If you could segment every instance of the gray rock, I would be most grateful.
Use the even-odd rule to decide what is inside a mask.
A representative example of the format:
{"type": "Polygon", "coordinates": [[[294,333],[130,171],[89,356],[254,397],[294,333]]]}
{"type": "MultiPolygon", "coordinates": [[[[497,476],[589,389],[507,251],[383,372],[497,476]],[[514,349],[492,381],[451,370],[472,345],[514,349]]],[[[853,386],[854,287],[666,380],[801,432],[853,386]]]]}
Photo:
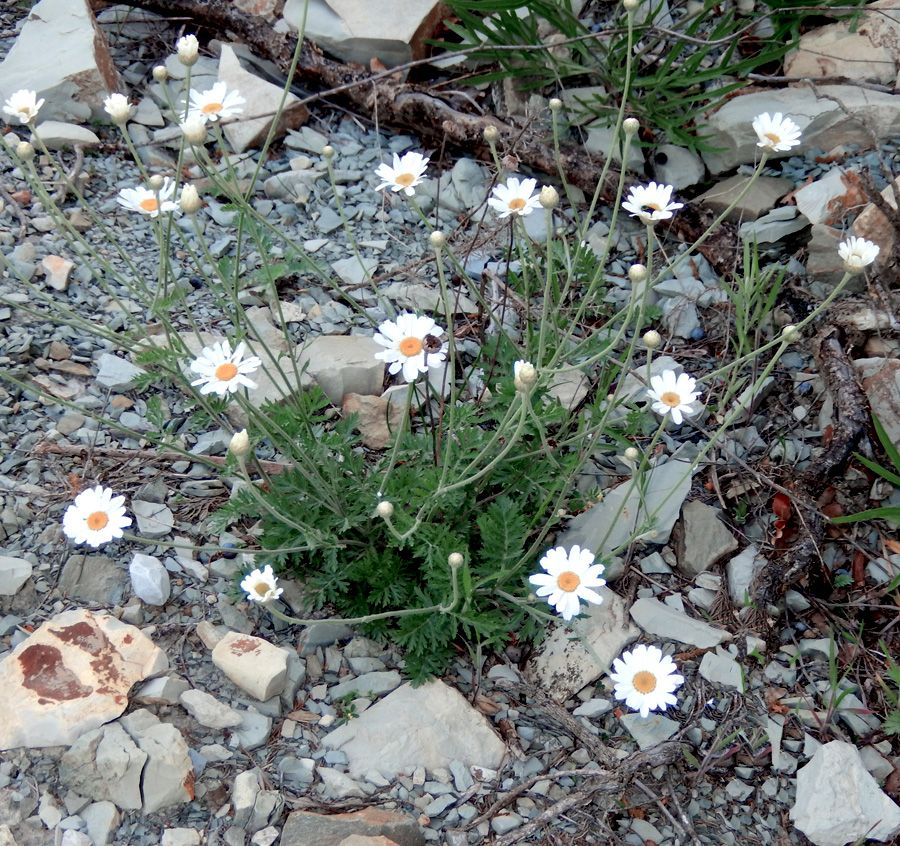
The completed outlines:
{"type": "MultiPolygon", "coordinates": [[[[44,144],[51,150],[57,150],[73,147],[77,145],[88,147],[99,145],[100,141],[99,137],[90,130],[78,125],[59,121],[45,120],[37,126],[37,133],[44,144]]],[[[65,288],[57,288],[57,290],[65,290],[65,288]]],[[[33,134],[31,140],[35,140],[33,134]]]]}
{"type": "Polygon", "coordinates": [[[474,764],[496,769],[503,757],[505,746],[490,727],[485,717],[475,710],[460,693],[439,681],[435,680],[417,688],[407,683],[367,709],[359,718],[337,728],[322,740],[325,748],[342,749],[348,756],[351,777],[362,778],[367,772],[377,771],[389,778],[408,767],[422,766],[431,771],[439,767],[447,768],[452,760],[459,760],[470,766],[474,764]]]}
{"type": "Polygon", "coordinates": [[[167,676],[163,676],[149,681],[140,687],[132,699],[138,704],[165,704],[172,705],[179,704],[181,694],[190,689],[190,685],[186,680],[167,676]]]}
{"type": "Polygon", "coordinates": [[[729,655],[718,647],[716,652],[707,652],[702,658],[699,669],[700,675],[708,681],[719,686],[736,688],[741,693],[745,693],[745,684],[741,666],[729,655]]]}
{"type": "Polygon", "coordinates": [[[875,358],[854,360],[854,366],[860,383],[867,396],[872,412],[883,425],[891,442],[896,445],[900,442],[900,361],[895,359],[875,358]]]}
{"type": "Polygon", "coordinates": [[[889,842],[900,833],[900,808],[878,786],[863,764],[858,751],[852,744],[835,740],[821,746],[808,764],[797,771],[797,783],[795,804],[790,811],[790,817],[798,828],[817,846],[844,846],[859,839],[872,839],[889,842]]]}
{"type": "Polygon", "coordinates": [[[663,144],[658,147],[651,157],[655,179],[659,182],[671,185],[677,190],[692,186],[703,181],[706,170],[704,163],[698,156],[685,148],[670,144],[663,144]]]}
{"type": "Polygon", "coordinates": [[[682,510],[682,525],[677,548],[679,570],[688,577],[693,577],[710,568],[726,555],[738,549],[738,542],[720,519],[721,510],[695,500],[685,504],[682,510]]]}
{"type": "Polygon", "coordinates": [[[707,648],[715,646],[731,637],[730,633],[724,630],[715,628],[704,622],[694,619],[654,598],[643,597],[636,600],[630,610],[631,616],[643,630],[658,637],[693,645],[699,648],[707,648]]]}
{"type": "Polygon", "coordinates": [[[352,778],[344,773],[332,768],[320,766],[316,768],[316,772],[325,786],[325,797],[334,799],[357,797],[363,798],[367,795],[352,778]]]}
{"type": "Polygon", "coordinates": [[[397,671],[385,671],[383,672],[370,672],[357,677],[345,680],[330,688],[328,692],[332,702],[354,691],[361,696],[379,696],[398,688],[402,682],[401,674],[397,671]]]}
{"type": "MultiPolygon", "coordinates": [[[[760,176],[754,182],[750,189],[729,213],[726,219],[731,222],[741,223],[755,220],[772,210],[783,196],[793,190],[794,185],[791,179],[764,176],[760,176]]],[[[738,197],[751,177],[739,174],[730,177],[714,186],[698,197],[696,201],[718,214],[724,212],[738,197]]]]}
{"type": "Polygon", "coordinates": [[[236,775],[232,789],[231,796],[233,808],[233,825],[240,827],[245,827],[249,821],[257,797],[261,788],[259,781],[260,772],[255,768],[236,775]]]}
{"type": "Polygon", "coordinates": [[[95,846],[107,846],[120,822],[120,815],[114,804],[108,801],[94,802],[79,813],[86,825],[87,832],[95,846]]]}
{"type": "Polygon", "coordinates": [[[236,711],[209,694],[196,689],[190,689],[183,692],[180,697],[180,701],[183,706],[201,725],[212,728],[221,729],[242,725],[242,716],[236,711]]]}
{"type": "Polygon", "coordinates": [[[803,230],[810,225],[808,220],[800,214],[795,206],[786,206],[776,208],[755,221],[742,224],[739,228],[739,235],[743,240],[765,245],[774,244],[790,236],[803,230]]]}
{"type": "Polygon", "coordinates": [[[161,606],[167,602],[171,593],[171,587],[169,575],[162,563],[155,557],[141,553],[135,553],[129,568],[132,590],[135,595],[148,605],[161,606]]]}
{"type": "Polygon", "coordinates": [[[12,94],[21,89],[35,90],[38,97],[47,99],[38,116],[41,120],[56,119],[83,122],[93,119],[109,121],[101,103],[109,92],[123,90],[103,32],[95,21],[90,4],[87,0],[41,0],[31,11],[15,41],[0,67],[0,101],[4,101],[12,94]],[[52,57],[52,61],[35,61],[35,57],[52,57]]]}
{"type": "Polygon", "coordinates": [[[613,703],[606,699],[596,698],[592,698],[575,708],[572,712],[574,716],[582,716],[590,719],[595,718],[609,712],[613,707],[613,703]]]}
{"type": "Polygon", "coordinates": [[[365,336],[352,335],[348,336],[317,336],[301,350],[299,367],[306,367],[306,373],[316,381],[331,401],[340,407],[345,394],[352,393],[377,396],[381,394],[385,369],[384,362],[374,359],[374,353],[384,350],[373,339],[365,336]]]}
{"type": "Polygon", "coordinates": [[[265,744],[272,729],[272,719],[257,711],[248,709],[249,710],[237,712],[241,718],[240,728],[233,729],[230,745],[240,746],[249,751],[259,748],[265,744]]]}
{"type": "Polygon", "coordinates": [[[765,558],[759,555],[758,549],[751,545],[728,561],[725,568],[729,590],[729,596],[736,607],[743,607],[749,604],[750,598],[750,587],[754,577],[767,563],[765,558]]]}
{"type": "Polygon", "coordinates": [[[621,724],[632,736],[642,750],[652,747],[668,739],[681,727],[679,723],[660,714],[652,712],[645,719],[638,713],[632,713],[624,714],[620,719],[621,724]]]}
{"type": "Polygon", "coordinates": [[[497,835],[502,835],[514,830],[522,825],[524,821],[523,817],[518,814],[512,813],[502,813],[502,812],[492,817],[491,822],[491,828],[497,835]]]}
{"type": "Polygon", "coordinates": [[[109,607],[122,604],[128,580],[126,572],[111,559],[101,555],[86,555],[81,554],[70,556],[64,565],[58,583],[59,590],[65,596],[109,607]]]}
{"type": "Polygon", "coordinates": [[[553,624],[526,669],[527,677],[547,691],[560,703],[608,671],[613,661],[625,647],[640,636],[640,630],[629,621],[624,601],[606,586],[598,590],[603,599],[602,604],[586,606],[586,618],[573,621],[571,625],[553,624]]]}
{"type": "Polygon", "coordinates": [[[13,596],[19,591],[32,575],[32,563],[22,558],[6,556],[0,556],[0,596],[13,596]]]}
{"type": "Polygon", "coordinates": [[[132,390],[136,386],[138,378],[145,373],[143,369],[120,357],[108,353],[104,353],[98,358],[97,363],[99,368],[96,380],[102,386],[116,393],[122,393],[132,390]]]}
{"type": "Polygon", "coordinates": [[[315,774],[315,761],[311,758],[303,758],[299,759],[292,756],[286,756],[278,763],[279,771],[283,776],[286,781],[301,785],[310,784],[314,780],[315,774]]]}
{"type": "Polygon", "coordinates": [[[171,510],[164,504],[134,499],[131,504],[137,524],[137,528],[141,535],[147,538],[154,539],[164,537],[170,533],[174,525],[174,516],[171,510]]]}

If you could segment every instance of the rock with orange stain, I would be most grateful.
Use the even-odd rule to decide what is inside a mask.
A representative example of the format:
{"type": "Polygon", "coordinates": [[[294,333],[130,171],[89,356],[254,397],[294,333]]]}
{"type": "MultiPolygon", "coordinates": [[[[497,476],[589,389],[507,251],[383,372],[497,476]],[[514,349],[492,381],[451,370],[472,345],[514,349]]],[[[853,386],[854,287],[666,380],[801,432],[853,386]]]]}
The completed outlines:
{"type": "Polygon", "coordinates": [[[212,650],[212,660],[216,667],[222,670],[235,685],[263,702],[281,693],[284,688],[287,676],[287,656],[283,650],[260,638],[235,632],[228,632],[212,650]]]}
{"type": "Polygon", "coordinates": [[[0,750],[22,747],[33,748],[72,744],[82,735],[118,717],[127,707],[129,689],[137,682],[165,671],[169,664],[164,652],[139,630],[108,615],[79,610],[56,615],[15,648],[0,664],[0,750]]]}
{"type": "Polygon", "coordinates": [[[49,255],[44,258],[41,263],[46,279],[48,285],[58,291],[62,292],[66,290],[69,282],[69,276],[74,267],[73,262],[56,255],[49,255]]]}

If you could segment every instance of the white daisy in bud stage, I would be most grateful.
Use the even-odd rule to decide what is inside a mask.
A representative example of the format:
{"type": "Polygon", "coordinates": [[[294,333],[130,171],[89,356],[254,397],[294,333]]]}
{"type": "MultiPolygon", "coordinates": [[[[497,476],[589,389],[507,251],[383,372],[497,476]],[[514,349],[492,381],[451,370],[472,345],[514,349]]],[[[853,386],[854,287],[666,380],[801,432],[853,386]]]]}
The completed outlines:
{"type": "Polygon", "coordinates": [[[283,588],[277,587],[277,578],[269,564],[261,570],[256,568],[241,581],[240,586],[246,593],[249,601],[264,603],[278,599],[283,592],[283,588]]]}
{"type": "Polygon", "coordinates": [[[383,181],[375,190],[381,190],[388,187],[395,192],[403,192],[408,196],[414,196],[416,186],[421,183],[430,159],[417,152],[406,152],[402,158],[395,153],[393,157],[393,166],[381,162],[375,172],[383,181]]]}
{"type": "Polygon", "coordinates": [[[696,380],[687,374],[683,373],[677,376],[673,370],[667,370],[651,378],[651,386],[647,391],[648,398],[653,401],[652,406],[653,410],[663,415],[669,413],[676,424],[680,425],[683,421],[683,417],[694,413],[693,404],[702,392],[696,389],[696,380]]]}
{"type": "Polygon", "coordinates": [[[119,93],[111,93],[104,101],[104,110],[116,124],[126,123],[130,115],[131,105],[127,97],[119,93]]]}
{"type": "Polygon", "coordinates": [[[27,124],[35,120],[39,110],[46,100],[42,98],[37,102],[37,95],[35,91],[22,89],[12,94],[6,102],[4,106],[4,112],[8,115],[18,118],[22,124],[27,124]]]}
{"type": "Polygon", "coordinates": [[[488,205],[496,211],[501,219],[512,215],[525,216],[531,213],[540,203],[540,193],[534,194],[538,180],[531,178],[520,180],[515,177],[508,177],[506,184],[497,184],[492,191],[492,196],[487,201],[488,205]]]}
{"type": "Polygon", "coordinates": [[[843,261],[845,270],[850,273],[859,273],[867,266],[874,262],[880,251],[880,247],[874,243],[859,237],[851,236],[845,241],[841,242],[838,248],[839,254],[843,261]]]}
{"type": "Polygon", "coordinates": [[[187,118],[198,116],[207,121],[214,122],[220,119],[227,119],[243,112],[241,105],[245,103],[245,98],[241,97],[237,91],[228,92],[225,82],[221,81],[214,84],[210,90],[204,92],[190,91],[190,106],[187,118]]]}
{"type": "Polygon", "coordinates": [[[581,612],[580,599],[600,605],[603,597],[593,589],[605,586],[606,581],[600,577],[605,568],[602,564],[594,564],[594,556],[591,552],[576,545],[567,552],[565,548],[560,546],[547,551],[539,563],[546,573],[538,573],[529,577],[529,583],[539,586],[535,594],[540,597],[547,597],[547,602],[554,607],[564,620],[570,620],[581,612]]]}
{"type": "Polygon", "coordinates": [[[637,216],[645,225],[653,225],[660,220],[671,218],[674,212],[683,207],[683,203],[674,203],[670,201],[674,186],[652,182],[646,186],[635,186],[630,189],[628,197],[622,202],[622,206],[633,216],[637,216]]]}
{"type": "Polygon", "coordinates": [[[753,119],[752,126],[758,137],[758,146],[769,152],[784,152],[800,144],[801,130],[793,121],[788,118],[783,117],[782,113],[778,112],[773,116],[765,112],[753,119]]]}
{"type": "Polygon", "coordinates": [[[382,323],[373,338],[375,342],[386,348],[383,352],[375,353],[375,358],[388,363],[388,370],[392,375],[402,371],[404,379],[408,382],[414,381],[420,373],[426,373],[431,368],[437,368],[443,365],[446,358],[446,345],[439,339],[445,330],[429,317],[405,312],[398,315],[395,321],[388,320],[382,323]]]}
{"type": "Polygon", "coordinates": [[[247,377],[262,365],[261,359],[255,356],[244,358],[245,346],[244,342],[239,343],[233,352],[227,339],[208,347],[203,348],[199,356],[190,365],[191,370],[202,377],[192,382],[191,386],[200,387],[200,394],[214,393],[221,396],[236,392],[240,387],[257,388],[256,383],[247,377]]]}
{"type": "Polygon", "coordinates": [[[648,717],[650,711],[663,710],[677,702],[674,691],[684,683],[684,678],[676,672],[677,668],[670,656],[664,656],[659,647],[640,644],[632,651],[623,653],[621,657],[614,660],[610,677],[615,683],[614,694],[617,699],[624,700],[627,707],[639,712],[642,718],[648,717]]]}
{"type": "Polygon", "coordinates": [[[62,522],[64,534],[77,544],[87,544],[95,548],[123,536],[123,530],[131,525],[132,521],[125,513],[125,496],[114,496],[111,489],[99,485],[93,488],[82,491],[64,513],[62,522]]]}
{"type": "Polygon", "coordinates": [[[160,214],[179,211],[179,206],[174,200],[176,185],[172,178],[166,177],[158,191],[143,186],[121,189],[118,195],[117,202],[125,209],[155,218],[160,214]]]}

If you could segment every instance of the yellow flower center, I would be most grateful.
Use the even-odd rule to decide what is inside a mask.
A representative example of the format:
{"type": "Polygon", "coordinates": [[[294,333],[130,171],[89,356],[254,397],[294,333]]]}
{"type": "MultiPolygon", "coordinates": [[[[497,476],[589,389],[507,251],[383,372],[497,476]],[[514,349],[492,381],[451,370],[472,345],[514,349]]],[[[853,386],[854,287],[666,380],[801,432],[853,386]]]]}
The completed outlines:
{"type": "Polygon", "coordinates": [[[656,688],[656,678],[650,671],[640,671],[634,675],[632,683],[635,690],[642,694],[649,694],[656,688]]]}
{"type": "Polygon", "coordinates": [[[681,404],[681,398],[678,393],[669,391],[663,394],[660,398],[661,402],[671,408],[674,408],[681,404]]]}
{"type": "Polygon", "coordinates": [[[405,356],[410,357],[417,355],[422,352],[423,346],[422,342],[419,338],[413,337],[407,337],[400,342],[398,348],[401,353],[405,356]]]}
{"type": "Polygon", "coordinates": [[[411,173],[403,173],[395,177],[395,182],[400,185],[404,187],[409,187],[413,183],[415,179],[415,175],[411,173]]]}
{"type": "Polygon", "coordinates": [[[645,203],[642,207],[642,211],[659,211],[661,210],[659,205],[654,203],[645,203]]]}
{"type": "Polygon", "coordinates": [[[773,145],[776,145],[782,141],[779,136],[773,133],[766,133],[764,137],[771,141],[773,145]]]}
{"type": "Polygon", "coordinates": [[[580,577],[575,573],[571,571],[566,571],[557,576],[557,584],[560,589],[566,592],[571,592],[577,589],[580,584],[580,577]]]}
{"type": "Polygon", "coordinates": [[[159,207],[159,203],[157,197],[150,197],[143,200],[139,203],[140,207],[145,211],[150,212],[157,211],[159,207]]]}
{"type": "Polygon", "coordinates": [[[513,211],[520,211],[525,207],[526,203],[524,199],[517,197],[509,202],[509,208],[513,211]]]}
{"type": "Polygon", "coordinates": [[[264,582],[259,582],[253,589],[261,596],[265,596],[269,589],[269,585],[264,582]]]}
{"type": "Polygon", "coordinates": [[[200,110],[202,114],[210,114],[219,112],[223,107],[223,103],[208,103],[203,106],[200,110]]]}
{"type": "Polygon", "coordinates": [[[88,516],[86,522],[88,528],[93,531],[97,531],[103,529],[108,524],[109,520],[108,514],[103,511],[96,511],[88,516]]]}
{"type": "Polygon", "coordinates": [[[237,375],[238,371],[238,367],[229,361],[217,367],[214,374],[217,379],[221,381],[229,381],[237,375]]]}

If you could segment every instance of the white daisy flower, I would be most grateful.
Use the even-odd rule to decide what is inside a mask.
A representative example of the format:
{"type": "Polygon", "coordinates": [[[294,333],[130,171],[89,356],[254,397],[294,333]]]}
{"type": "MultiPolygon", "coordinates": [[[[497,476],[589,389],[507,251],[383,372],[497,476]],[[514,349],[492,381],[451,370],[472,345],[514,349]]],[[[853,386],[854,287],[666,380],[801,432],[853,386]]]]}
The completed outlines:
{"type": "Polygon", "coordinates": [[[637,216],[645,225],[653,225],[660,220],[671,218],[676,210],[682,208],[684,204],[671,202],[673,186],[652,182],[646,186],[641,185],[632,187],[627,198],[622,202],[622,206],[633,216],[637,216]]]}
{"type": "Polygon", "coordinates": [[[614,660],[612,671],[608,674],[615,683],[614,694],[617,699],[624,700],[627,707],[640,712],[641,717],[646,718],[651,710],[665,710],[667,706],[676,704],[675,690],[684,683],[684,678],[676,672],[677,668],[670,656],[664,656],[659,647],[640,644],[633,651],[623,653],[621,657],[614,660]]]}
{"type": "Polygon", "coordinates": [[[130,115],[131,109],[131,105],[127,97],[119,93],[112,93],[103,101],[105,110],[115,124],[119,124],[126,123],[130,115]]]}
{"type": "Polygon", "coordinates": [[[774,116],[764,113],[753,119],[752,126],[758,137],[758,146],[769,152],[784,152],[800,144],[801,130],[793,121],[782,116],[778,111],[774,116]]]}
{"type": "Polygon", "coordinates": [[[247,101],[236,91],[226,92],[226,82],[219,81],[209,90],[204,92],[190,91],[190,106],[187,117],[188,121],[192,116],[198,116],[205,120],[214,122],[220,119],[227,119],[243,112],[241,105],[247,101]]]}
{"type": "Polygon", "coordinates": [[[256,383],[248,378],[248,374],[253,373],[262,363],[260,358],[253,356],[244,359],[245,343],[240,341],[233,352],[227,339],[208,347],[203,348],[199,356],[191,363],[190,369],[202,376],[190,384],[195,387],[199,386],[201,394],[215,393],[220,396],[235,392],[242,386],[252,389],[257,387],[256,383]]]}
{"type": "Polygon", "coordinates": [[[840,243],[838,250],[846,271],[850,273],[859,273],[867,266],[874,262],[880,251],[880,246],[861,237],[849,236],[847,240],[840,243]]]}
{"type": "Polygon", "coordinates": [[[240,586],[246,593],[249,601],[264,603],[278,599],[283,592],[283,588],[277,587],[277,579],[270,565],[266,565],[264,569],[255,569],[241,581],[240,586]]]}
{"type": "Polygon", "coordinates": [[[680,425],[683,421],[683,416],[689,416],[694,413],[692,404],[702,392],[696,389],[696,380],[684,372],[676,377],[674,370],[666,370],[660,375],[651,377],[651,387],[647,391],[648,398],[653,400],[652,409],[662,415],[670,413],[674,422],[680,425]]]}
{"type": "Polygon", "coordinates": [[[403,191],[407,196],[413,196],[415,192],[414,187],[422,182],[424,174],[429,162],[429,157],[425,157],[417,152],[408,152],[401,158],[395,153],[393,157],[393,167],[381,162],[374,173],[384,181],[375,188],[381,190],[388,187],[395,192],[403,191]]]}
{"type": "Polygon", "coordinates": [[[113,490],[97,485],[78,494],[73,502],[65,511],[62,521],[64,534],[78,545],[84,543],[96,548],[123,536],[123,530],[131,525],[132,521],[125,513],[125,496],[113,496],[113,490]]]}
{"type": "Polygon", "coordinates": [[[4,106],[4,112],[11,116],[17,117],[22,124],[27,124],[35,120],[39,110],[46,100],[42,98],[37,102],[37,95],[35,91],[22,89],[12,94],[6,102],[4,106]]]}
{"type": "Polygon", "coordinates": [[[531,213],[540,203],[540,193],[534,194],[538,180],[531,178],[520,180],[515,177],[508,177],[506,184],[497,184],[492,191],[492,196],[486,202],[498,213],[500,218],[505,218],[512,215],[525,216],[531,213]]]}
{"type": "Polygon", "coordinates": [[[575,545],[568,552],[561,546],[547,551],[539,563],[546,572],[529,576],[529,583],[539,586],[535,594],[540,597],[547,597],[547,602],[566,620],[570,620],[581,612],[580,600],[598,604],[602,604],[602,596],[593,589],[605,586],[606,581],[599,576],[605,569],[602,564],[594,564],[594,555],[588,550],[575,545]]]}
{"type": "Polygon", "coordinates": [[[179,210],[179,206],[174,200],[176,185],[172,178],[166,177],[158,191],[142,186],[120,189],[117,200],[119,204],[126,209],[154,218],[163,213],[175,212],[179,210]]]}
{"type": "Polygon", "coordinates": [[[383,322],[374,336],[374,341],[387,349],[382,352],[375,353],[375,358],[387,362],[389,373],[395,374],[402,370],[404,379],[408,382],[414,381],[420,373],[426,373],[431,368],[438,368],[445,362],[447,347],[438,337],[446,331],[431,318],[405,312],[398,315],[395,321],[388,320],[383,322]]]}

